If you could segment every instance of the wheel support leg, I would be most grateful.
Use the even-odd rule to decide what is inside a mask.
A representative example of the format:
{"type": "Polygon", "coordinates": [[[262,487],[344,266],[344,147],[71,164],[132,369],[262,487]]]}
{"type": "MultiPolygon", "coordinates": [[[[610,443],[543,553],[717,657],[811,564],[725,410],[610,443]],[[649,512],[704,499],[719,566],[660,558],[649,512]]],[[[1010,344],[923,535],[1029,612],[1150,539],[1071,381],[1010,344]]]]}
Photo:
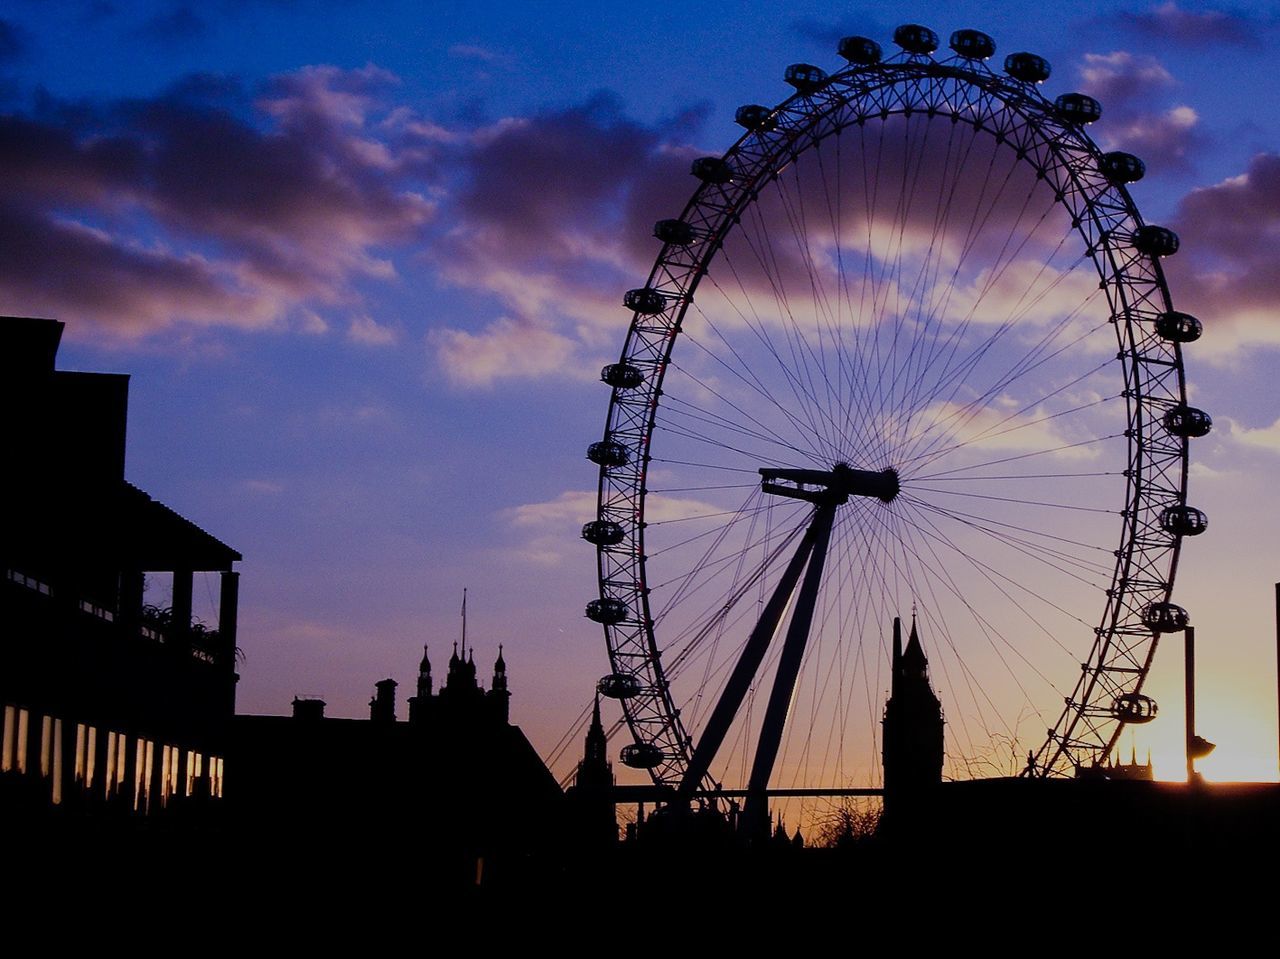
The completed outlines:
{"type": "MultiPolygon", "coordinates": [[[[797,550],[779,581],[745,647],[710,717],[691,758],[678,792],[679,801],[687,803],[699,788],[736,715],[773,639],[802,572],[814,548],[818,533],[820,508],[803,536],[797,550]]],[[[829,533],[830,519],[825,522],[829,533]]]]}
{"type": "Polygon", "coordinates": [[[792,617],[779,661],[761,730],[753,764],[744,811],[744,826],[753,838],[766,834],[769,827],[767,789],[779,749],[810,631],[836,509],[834,503],[818,507],[810,529],[815,533],[811,557],[792,617]]]}

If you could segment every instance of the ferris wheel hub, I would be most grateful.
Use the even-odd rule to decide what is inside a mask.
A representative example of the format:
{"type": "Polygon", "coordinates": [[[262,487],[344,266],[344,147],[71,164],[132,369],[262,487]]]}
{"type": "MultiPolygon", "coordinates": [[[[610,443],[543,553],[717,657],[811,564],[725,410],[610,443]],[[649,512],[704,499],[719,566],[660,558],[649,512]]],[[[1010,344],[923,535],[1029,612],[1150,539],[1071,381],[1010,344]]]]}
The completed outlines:
{"type": "Polygon", "coordinates": [[[770,494],[804,500],[820,505],[838,505],[847,502],[851,496],[874,497],[886,503],[893,502],[901,488],[897,471],[891,468],[879,471],[858,470],[844,463],[839,463],[830,471],[806,469],[766,468],[758,469],[762,479],[762,491],[770,494]]]}

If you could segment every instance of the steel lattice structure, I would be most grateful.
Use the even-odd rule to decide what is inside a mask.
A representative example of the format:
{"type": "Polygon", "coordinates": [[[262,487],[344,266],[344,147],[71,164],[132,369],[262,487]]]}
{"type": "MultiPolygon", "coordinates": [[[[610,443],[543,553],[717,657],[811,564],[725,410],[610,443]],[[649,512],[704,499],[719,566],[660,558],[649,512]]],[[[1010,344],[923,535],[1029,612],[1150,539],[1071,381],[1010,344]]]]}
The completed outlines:
{"type": "MultiPolygon", "coordinates": [[[[1187,407],[1181,346],[1195,336],[1169,328],[1173,318],[1196,321],[1174,311],[1159,260],[1173,234],[1145,224],[1113,159],[1085,133],[1089,98],[1046,100],[1034,80],[999,74],[973,56],[936,57],[921,43],[886,61],[866,55],[830,76],[814,71],[793,80],[799,92],[775,107],[748,117],[751,127],[721,158],[705,158],[694,168],[702,180],[678,219],[657,230],[664,242],[644,288],[627,297],[634,314],[618,364],[606,369],[604,379],[613,385],[603,440],[591,452],[600,465],[598,515],[591,537],[598,547],[599,597],[588,614],[603,623],[613,672],[601,689],[620,698],[628,725],[656,784],[678,786],[685,774],[693,744],[669,685],[663,645],[651,605],[646,543],[646,509],[666,379],[696,293],[721,249],[769,184],[832,137],[878,124],[922,123],[968,125],[1031,171],[1067,215],[1085,257],[1092,261],[1114,332],[1115,366],[1122,376],[1127,452],[1125,495],[1104,606],[1077,680],[1054,726],[1026,768],[1031,775],[1062,775],[1103,762],[1128,721],[1142,721],[1146,699],[1141,692],[1160,634],[1185,625],[1185,613],[1170,602],[1181,538],[1204,528],[1203,514],[1186,506],[1188,444],[1208,418],[1187,407]]],[[[769,563],[794,540],[779,541],[769,563]]]]}

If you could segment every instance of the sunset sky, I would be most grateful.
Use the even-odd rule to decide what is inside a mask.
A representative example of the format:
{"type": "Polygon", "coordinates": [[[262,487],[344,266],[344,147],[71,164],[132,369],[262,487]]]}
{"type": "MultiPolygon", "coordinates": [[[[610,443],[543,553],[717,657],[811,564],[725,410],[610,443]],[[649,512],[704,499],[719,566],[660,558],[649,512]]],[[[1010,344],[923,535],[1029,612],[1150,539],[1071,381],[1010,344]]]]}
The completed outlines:
{"type": "MultiPolygon", "coordinates": [[[[1220,746],[1201,766],[1208,778],[1277,778],[1273,583],[1280,578],[1280,319],[1280,4],[1077,3],[1034,7],[1010,3],[505,3],[216,0],[206,3],[8,0],[0,9],[0,314],[52,317],[66,323],[60,368],[131,373],[127,478],[242,552],[240,712],[284,713],[295,694],[324,697],[331,715],[365,716],[374,681],[391,675],[408,695],[424,642],[441,679],[468,587],[469,632],[483,678],[503,642],[514,694],[511,714],[546,758],[608,669],[601,629],[582,616],[596,589],[594,551],[577,537],[593,508],[596,472],[583,453],[600,436],[609,397],[598,370],[617,358],[629,319],[621,293],[642,284],[659,245],[647,235],[654,220],[677,216],[693,188],[690,158],[722,152],[739,137],[735,107],[785,99],[784,67],[799,60],[838,70],[837,39],[863,33],[889,48],[896,23],[986,30],[1004,52],[1034,50],[1054,65],[1045,95],[1081,90],[1101,100],[1105,117],[1089,131],[1102,146],[1143,156],[1148,174],[1132,191],[1146,219],[1178,230],[1183,250],[1165,264],[1175,305],[1205,321],[1205,337],[1186,351],[1192,402],[1214,415],[1214,433],[1194,444],[1190,503],[1209,514],[1210,532],[1186,544],[1174,594],[1199,630],[1199,731],[1220,746]]],[[[1160,721],[1125,736],[1122,751],[1151,749],[1161,776],[1181,776],[1181,642],[1162,645],[1146,689],[1161,703],[1160,721]]],[[[1030,722],[1021,753],[1041,740],[1030,722]]]]}

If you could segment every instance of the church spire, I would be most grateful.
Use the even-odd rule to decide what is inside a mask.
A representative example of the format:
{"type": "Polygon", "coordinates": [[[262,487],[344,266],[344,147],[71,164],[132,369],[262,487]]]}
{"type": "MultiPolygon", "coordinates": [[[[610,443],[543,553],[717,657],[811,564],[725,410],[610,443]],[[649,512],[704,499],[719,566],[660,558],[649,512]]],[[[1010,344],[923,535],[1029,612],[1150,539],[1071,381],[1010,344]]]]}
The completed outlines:
{"type": "Polygon", "coordinates": [[[597,693],[594,700],[592,720],[586,735],[584,750],[584,763],[607,763],[607,740],[601,720],[599,694],[597,693]]]}
{"type": "Polygon", "coordinates": [[[428,648],[425,644],[422,658],[420,662],[417,686],[417,696],[422,699],[430,696],[432,691],[432,683],[431,668],[428,656],[428,648]]]}
{"type": "Polygon", "coordinates": [[[491,687],[494,691],[507,689],[506,665],[503,655],[503,645],[500,643],[498,656],[494,664],[493,678],[491,687]]]}
{"type": "Polygon", "coordinates": [[[928,661],[923,649],[918,632],[916,618],[914,612],[908,642],[899,662],[899,668],[903,677],[910,679],[927,678],[927,671],[928,661]]]}
{"type": "Polygon", "coordinates": [[[462,656],[465,660],[467,653],[466,646],[467,588],[464,586],[461,613],[461,640],[462,656]]]}
{"type": "Polygon", "coordinates": [[[601,719],[599,693],[594,698],[591,722],[585,736],[583,758],[579,764],[575,777],[575,785],[586,788],[598,788],[613,786],[612,768],[607,756],[607,738],[601,719]]]}

